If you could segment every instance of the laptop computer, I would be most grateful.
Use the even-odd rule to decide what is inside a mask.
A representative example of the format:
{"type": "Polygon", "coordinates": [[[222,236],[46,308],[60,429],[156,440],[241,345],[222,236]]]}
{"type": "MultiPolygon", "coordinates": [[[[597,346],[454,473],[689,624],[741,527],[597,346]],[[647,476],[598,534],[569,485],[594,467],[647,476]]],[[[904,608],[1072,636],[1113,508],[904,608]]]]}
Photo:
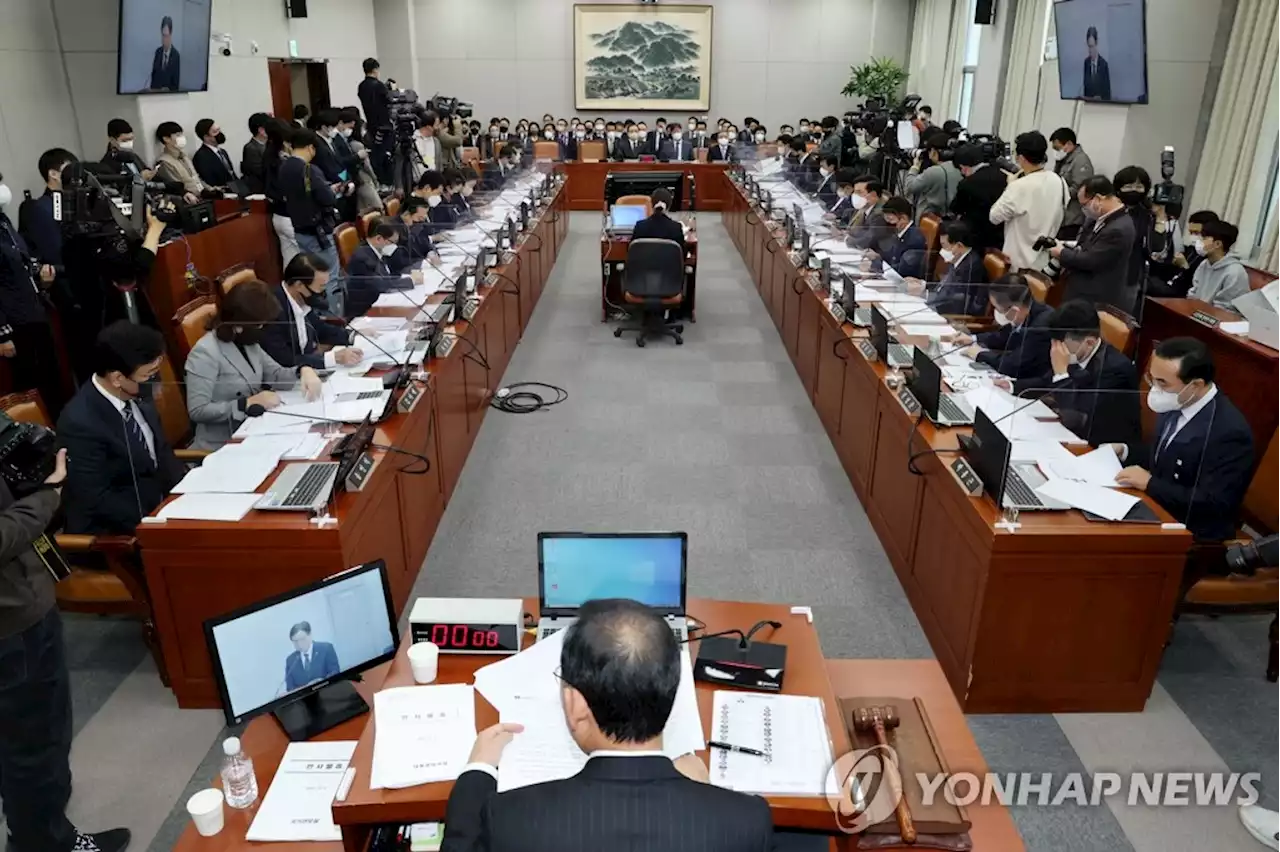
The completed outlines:
{"type": "Polygon", "coordinates": [[[344,436],[331,452],[332,461],[290,463],[275,479],[255,505],[255,509],[275,511],[306,511],[317,512],[325,505],[336,485],[340,488],[371,441],[375,430],[371,417],[367,415],[354,432],[344,436]]]}
{"type": "Polygon", "coordinates": [[[683,532],[647,533],[608,533],[544,532],[538,534],[538,576],[540,615],[536,638],[540,640],[568,627],[576,621],[579,608],[589,600],[607,598],[628,598],[648,605],[664,617],[679,641],[687,641],[686,607],[687,593],[687,534],[683,532]]]}
{"type": "Polygon", "coordinates": [[[616,232],[627,232],[632,231],[637,223],[646,218],[646,207],[642,205],[626,205],[616,204],[611,207],[610,218],[611,229],[616,232]]]}
{"type": "Polygon", "coordinates": [[[1071,507],[1042,497],[1034,491],[1048,480],[1034,462],[1011,461],[1012,443],[981,408],[974,413],[974,430],[972,436],[960,436],[960,447],[989,494],[998,507],[1023,511],[1063,510],[1071,507]]]}
{"type": "Polygon", "coordinates": [[[913,353],[914,348],[890,341],[888,326],[888,320],[876,305],[872,305],[870,309],[870,339],[881,362],[892,368],[904,368],[912,365],[913,353]]]}
{"type": "Polygon", "coordinates": [[[941,368],[924,350],[917,348],[913,354],[913,366],[914,374],[909,383],[910,390],[920,403],[923,411],[934,424],[945,426],[957,426],[973,424],[974,413],[972,408],[961,396],[942,392],[942,384],[943,378],[941,368]]]}

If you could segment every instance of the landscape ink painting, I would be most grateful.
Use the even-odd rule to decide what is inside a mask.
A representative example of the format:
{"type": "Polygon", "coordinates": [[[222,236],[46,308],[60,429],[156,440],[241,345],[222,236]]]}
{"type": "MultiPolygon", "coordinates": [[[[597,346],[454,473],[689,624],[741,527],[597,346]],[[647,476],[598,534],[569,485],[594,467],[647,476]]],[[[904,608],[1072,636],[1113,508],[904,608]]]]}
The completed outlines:
{"type": "Polygon", "coordinates": [[[577,109],[707,110],[710,106],[712,7],[697,5],[660,5],[576,4],[575,9],[575,75],[577,109]]]}

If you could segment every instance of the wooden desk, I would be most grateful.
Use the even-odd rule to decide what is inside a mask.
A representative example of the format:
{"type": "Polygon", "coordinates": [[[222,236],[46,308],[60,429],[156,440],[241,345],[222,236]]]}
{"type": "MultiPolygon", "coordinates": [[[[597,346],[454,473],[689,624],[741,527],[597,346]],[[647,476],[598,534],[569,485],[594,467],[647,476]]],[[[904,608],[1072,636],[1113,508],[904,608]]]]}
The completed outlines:
{"type": "MultiPolygon", "coordinates": [[[[1276,391],[1280,385],[1280,353],[1245,337],[1229,334],[1192,318],[1193,312],[1201,312],[1223,321],[1240,320],[1234,313],[1195,299],[1149,298],[1145,302],[1137,362],[1140,370],[1145,370],[1152,351],[1159,341],[1179,336],[1190,336],[1202,340],[1210,349],[1216,368],[1215,382],[1245,416],[1253,430],[1255,455],[1259,460],[1277,428],[1277,411],[1280,401],[1276,391]]],[[[1144,409],[1148,430],[1154,426],[1154,415],[1144,409]]]]}
{"type": "MultiPolygon", "coordinates": [[[[530,317],[568,228],[560,192],[515,251],[478,291],[482,303],[472,319],[453,327],[459,338],[449,355],[428,365],[429,384],[413,412],[393,415],[379,425],[374,443],[394,445],[427,457],[432,465],[425,475],[408,474],[402,457],[375,451],[377,464],[362,492],[338,494],[329,509],[336,523],[319,527],[300,512],[252,512],[236,524],[174,521],[162,524],[142,524],[137,529],[168,680],[181,707],[220,707],[202,627],[207,619],[322,578],[354,565],[380,558],[386,561],[397,613],[402,611],[475,437],[488,410],[488,402],[530,317]]],[[[416,308],[379,313],[415,314],[416,308]]]]}
{"type": "MultiPolygon", "coordinates": [[[[886,696],[923,699],[931,725],[943,751],[950,771],[954,773],[973,773],[980,778],[989,770],[939,665],[934,660],[827,660],[827,667],[833,690],[840,699],[862,696],[886,696]]],[[[970,834],[974,852],[1021,852],[1025,849],[1007,808],[994,801],[984,806],[980,799],[966,809],[971,823],[970,834]]]]}
{"type": "MultiPolygon", "coordinates": [[[[764,619],[778,620],[783,626],[764,639],[787,645],[788,653],[784,693],[817,696],[823,700],[834,754],[840,756],[852,748],[823,661],[816,630],[801,616],[791,615],[787,605],[731,602],[691,599],[688,613],[704,621],[708,632],[745,627],[764,619]]],[[[444,782],[397,790],[369,790],[375,724],[371,717],[352,758],[358,772],[347,801],[333,805],[334,821],[342,828],[346,852],[362,852],[372,828],[378,824],[442,819],[453,782],[444,782]]],[[[837,833],[834,817],[824,797],[774,797],[769,799],[776,827],[799,828],[837,833]]],[[[471,682],[476,669],[493,662],[495,658],[478,655],[450,655],[441,657],[438,683],[471,682]]],[[[384,689],[414,684],[403,643],[384,684],[384,689]]],[[[709,739],[714,687],[698,683],[696,689],[705,734],[709,739]]],[[[498,712],[476,693],[476,725],[481,730],[498,722],[498,712]]],[[[524,607],[536,615],[538,599],[528,598],[524,607]]]]}
{"type": "Polygon", "coordinates": [[[956,696],[965,712],[1140,711],[1149,695],[1161,656],[1191,535],[1154,526],[1091,524],[1078,511],[1023,513],[1016,533],[996,528],[999,512],[988,497],[970,498],[943,464],[957,451],[960,430],[919,426],[884,382],[884,367],[859,353],[851,325],[839,326],[826,308],[826,294],[814,291],[736,186],[726,179],[731,200],[722,218],[744,258],[802,382],[873,525],[956,696]],[[920,476],[907,469],[910,452],[935,451],[916,460],[920,476]]]}
{"type": "MultiPolygon", "coordinates": [[[[601,301],[601,322],[608,320],[610,306],[624,306],[622,284],[624,273],[617,265],[625,264],[631,240],[630,236],[611,236],[607,233],[601,235],[602,282],[601,301]]],[[[698,242],[695,219],[694,228],[686,237],[688,253],[685,264],[691,271],[686,274],[686,287],[685,298],[678,313],[683,318],[695,321],[698,254],[698,242]]]]}
{"type": "Polygon", "coordinates": [[[730,183],[722,179],[722,175],[733,164],[685,162],[678,163],[646,162],[575,161],[555,164],[556,168],[567,176],[568,209],[601,211],[603,206],[605,179],[610,172],[634,171],[681,172],[693,179],[696,210],[718,212],[723,210],[726,198],[725,189],[730,183]]]}

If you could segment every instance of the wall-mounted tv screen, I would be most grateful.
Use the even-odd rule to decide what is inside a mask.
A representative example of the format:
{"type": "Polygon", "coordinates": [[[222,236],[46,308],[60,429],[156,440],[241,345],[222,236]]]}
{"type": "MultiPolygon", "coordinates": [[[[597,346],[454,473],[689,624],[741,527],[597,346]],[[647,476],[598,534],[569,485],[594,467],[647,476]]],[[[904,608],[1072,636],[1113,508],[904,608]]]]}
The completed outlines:
{"type": "Polygon", "coordinates": [[[1058,0],[1054,5],[1054,13],[1061,98],[1120,104],[1148,103],[1148,94],[1145,16],[1146,0],[1058,0]]]}
{"type": "Polygon", "coordinates": [[[210,47],[210,30],[211,0],[120,0],[117,90],[119,94],[172,93],[207,90],[210,47]]]}

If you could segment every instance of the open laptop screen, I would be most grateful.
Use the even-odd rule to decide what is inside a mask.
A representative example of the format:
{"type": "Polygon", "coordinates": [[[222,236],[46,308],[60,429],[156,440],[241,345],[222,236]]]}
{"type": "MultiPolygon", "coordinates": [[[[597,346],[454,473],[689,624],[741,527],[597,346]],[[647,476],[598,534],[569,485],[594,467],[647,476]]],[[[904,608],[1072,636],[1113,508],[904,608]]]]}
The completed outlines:
{"type": "Polygon", "coordinates": [[[541,615],[569,614],[589,600],[605,598],[629,598],[650,606],[665,614],[683,614],[685,602],[687,537],[684,533],[614,534],[542,533],[539,537],[539,575],[541,615]]]}
{"type": "Polygon", "coordinates": [[[611,212],[612,228],[617,229],[633,229],[635,225],[646,217],[646,207],[642,205],[618,205],[613,206],[611,212]]]}

